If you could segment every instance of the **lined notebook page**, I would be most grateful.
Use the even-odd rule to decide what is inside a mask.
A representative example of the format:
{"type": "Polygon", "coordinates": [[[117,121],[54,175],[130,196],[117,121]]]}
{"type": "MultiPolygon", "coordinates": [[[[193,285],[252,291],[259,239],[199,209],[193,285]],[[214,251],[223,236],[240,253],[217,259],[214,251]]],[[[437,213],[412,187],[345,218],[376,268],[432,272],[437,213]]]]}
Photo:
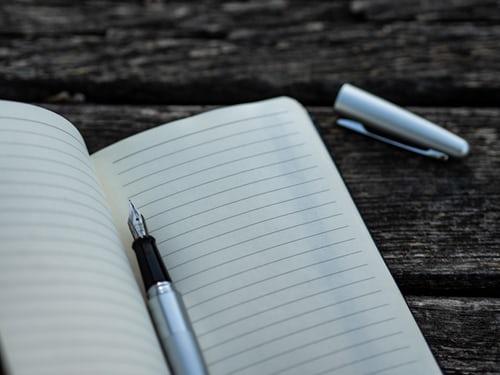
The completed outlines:
{"type": "Polygon", "coordinates": [[[435,374],[440,372],[418,328],[359,215],[342,180],[304,109],[291,98],[279,98],[271,100],[221,109],[156,128],[118,143],[94,155],[94,162],[110,199],[124,241],[130,242],[126,221],[127,199],[131,199],[145,216],[151,233],[156,237],[163,259],[183,297],[211,374],[374,374],[378,373],[435,374]]]}
{"type": "Polygon", "coordinates": [[[4,364],[11,374],[153,374],[166,373],[166,367],[138,287],[133,276],[82,138],[75,128],[62,117],[38,107],[0,100],[0,327],[4,364]]]}

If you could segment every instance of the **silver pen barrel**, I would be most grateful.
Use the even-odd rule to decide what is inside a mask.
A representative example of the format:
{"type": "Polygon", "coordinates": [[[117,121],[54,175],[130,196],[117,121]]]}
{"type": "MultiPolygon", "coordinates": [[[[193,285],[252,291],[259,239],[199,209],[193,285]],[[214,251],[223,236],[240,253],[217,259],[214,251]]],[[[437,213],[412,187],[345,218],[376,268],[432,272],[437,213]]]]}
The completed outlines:
{"type": "Polygon", "coordinates": [[[208,374],[202,355],[195,336],[190,324],[182,298],[179,294],[172,286],[171,282],[159,282],[148,289],[148,304],[162,345],[169,363],[175,375],[195,375],[208,374]]]}

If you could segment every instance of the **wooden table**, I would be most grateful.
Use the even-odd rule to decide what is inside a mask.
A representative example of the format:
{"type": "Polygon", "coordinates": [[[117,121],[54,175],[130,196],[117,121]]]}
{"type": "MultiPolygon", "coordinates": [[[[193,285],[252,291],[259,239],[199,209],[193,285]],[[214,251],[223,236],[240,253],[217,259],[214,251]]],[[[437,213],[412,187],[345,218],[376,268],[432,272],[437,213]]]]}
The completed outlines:
{"type": "Polygon", "coordinates": [[[293,96],[307,106],[321,130],[325,141],[334,157],[371,232],[445,373],[500,373],[500,140],[500,9],[497,0],[400,1],[378,0],[299,1],[195,2],[82,1],[70,6],[63,0],[11,0],[0,3],[0,97],[22,101],[37,102],[69,118],[82,131],[91,152],[138,131],[217,106],[283,95],[293,96]],[[470,158],[444,163],[412,155],[337,128],[331,106],[341,82],[348,81],[410,108],[464,137],[472,144],[470,158]]]}

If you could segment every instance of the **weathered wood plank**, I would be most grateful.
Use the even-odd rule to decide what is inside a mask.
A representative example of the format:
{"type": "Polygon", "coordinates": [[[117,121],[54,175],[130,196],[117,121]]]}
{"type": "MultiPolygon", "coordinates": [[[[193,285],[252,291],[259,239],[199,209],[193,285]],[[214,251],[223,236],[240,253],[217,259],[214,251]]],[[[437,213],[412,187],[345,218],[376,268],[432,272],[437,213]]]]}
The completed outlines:
{"type": "Polygon", "coordinates": [[[152,28],[168,30],[174,35],[180,35],[196,37],[226,36],[227,26],[242,22],[242,25],[249,26],[256,24],[267,26],[301,23],[313,20],[327,20],[340,22],[347,20],[352,22],[353,18],[350,13],[348,0],[325,1],[289,1],[285,0],[231,1],[199,1],[195,2],[175,1],[144,1],[88,0],[71,3],[63,0],[15,0],[1,5],[3,10],[0,14],[0,34],[18,35],[105,34],[109,29],[139,28],[148,29],[152,28]],[[284,12],[288,12],[287,17],[283,17],[284,12]]]}
{"type": "Polygon", "coordinates": [[[491,22],[498,23],[500,20],[500,11],[498,2],[495,0],[452,0],[438,1],[416,0],[402,0],[398,1],[390,0],[353,0],[350,4],[350,8],[353,13],[362,17],[368,20],[383,21],[406,20],[417,20],[421,22],[435,22],[472,21],[491,22]]]}
{"type": "MultiPolygon", "coordinates": [[[[472,152],[464,161],[452,160],[446,163],[428,159],[394,149],[336,127],[332,110],[326,107],[311,107],[310,110],[321,130],[325,142],[333,155],[372,234],[397,281],[405,293],[414,294],[486,295],[499,297],[500,273],[500,171],[499,123],[500,109],[433,108],[416,108],[416,111],[460,134],[470,141],[472,152]]],[[[199,112],[208,107],[190,106],[107,106],[85,105],[49,105],[48,107],[68,117],[83,133],[91,152],[132,134],[156,125],[199,112]]]]}
{"type": "Polygon", "coordinates": [[[408,303],[437,360],[446,374],[500,374],[500,343],[498,339],[500,335],[500,300],[484,298],[447,298],[415,297],[407,297],[408,303]]]}
{"type": "MultiPolygon", "coordinates": [[[[110,0],[83,2],[70,6],[64,1],[8,1],[0,7],[0,96],[13,99],[46,101],[60,92],[81,93],[89,101],[107,103],[121,102],[182,104],[239,102],[283,94],[294,96],[306,103],[326,105],[332,101],[341,82],[349,81],[404,104],[421,105],[456,105],[494,106],[500,103],[500,71],[498,43],[500,36],[500,25],[495,15],[499,13],[496,2],[448,1],[449,8],[460,14],[480,14],[471,20],[450,17],[447,6],[410,7],[410,16],[395,12],[387,14],[390,2],[376,1],[384,10],[377,13],[377,8],[359,0],[350,6],[347,1],[293,2],[283,0],[251,2],[168,2],[147,6],[137,2],[118,3],[110,0]]],[[[400,8],[399,3],[394,0],[393,9],[400,8]]]]}

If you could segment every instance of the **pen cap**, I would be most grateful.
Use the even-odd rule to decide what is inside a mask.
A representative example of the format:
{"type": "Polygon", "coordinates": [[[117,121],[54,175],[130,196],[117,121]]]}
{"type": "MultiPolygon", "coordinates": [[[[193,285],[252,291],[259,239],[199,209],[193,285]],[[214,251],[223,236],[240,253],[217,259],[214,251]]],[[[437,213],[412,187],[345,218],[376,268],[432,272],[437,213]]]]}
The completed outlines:
{"type": "Polygon", "coordinates": [[[373,128],[427,148],[438,150],[455,157],[463,157],[467,155],[469,151],[469,145],[465,140],[433,123],[396,105],[349,84],[344,84],[341,88],[337,96],[334,106],[335,111],[344,116],[353,118],[373,128]]]}

